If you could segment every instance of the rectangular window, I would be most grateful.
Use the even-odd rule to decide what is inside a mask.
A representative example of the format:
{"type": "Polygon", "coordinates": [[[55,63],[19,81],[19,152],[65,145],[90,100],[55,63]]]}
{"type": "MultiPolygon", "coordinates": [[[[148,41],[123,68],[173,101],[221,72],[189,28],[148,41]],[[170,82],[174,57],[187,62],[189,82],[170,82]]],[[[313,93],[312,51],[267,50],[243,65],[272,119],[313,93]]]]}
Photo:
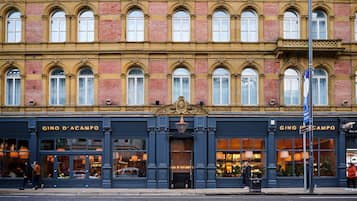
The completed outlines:
{"type": "Polygon", "coordinates": [[[146,177],[146,164],[147,158],[146,145],[146,141],[143,139],[135,139],[132,138],[128,139],[117,139],[113,140],[113,178],[129,178],[142,177],[146,177]]]}
{"type": "Polygon", "coordinates": [[[261,178],[264,174],[265,160],[265,152],[264,139],[258,138],[218,138],[216,141],[217,150],[216,151],[216,177],[241,177],[242,167],[244,161],[248,161],[252,168],[252,174],[261,178]]]}
{"type": "MultiPolygon", "coordinates": [[[[303,176],[304,172],[304,166],[303,141],[301,136],[297,138],[281,138],[277,139],[276,143],[277,147],[277,176],[283,177],[292,176],[303,176]]],[[[335,140],[330,138],[314,138],[314,175],[319,176],[336,176],[336,165],[335,140]]],[[[306,158],[308,161],[309,153],[307,153],[306,158]]],[[[308,146],[310,144],[306,141],[308,146]]],[[[307,151],[309,150],[307,145],[307,151]]]]}
{"type": "Polygon", "coordinates": [[[0,138],[0,177],[21,178],[23,177],[22,170],[24,166],[26,161],[28,161],[29,157],[29,145],[28,140],[24,139],[9,138],[9,139],[0,138]]]}

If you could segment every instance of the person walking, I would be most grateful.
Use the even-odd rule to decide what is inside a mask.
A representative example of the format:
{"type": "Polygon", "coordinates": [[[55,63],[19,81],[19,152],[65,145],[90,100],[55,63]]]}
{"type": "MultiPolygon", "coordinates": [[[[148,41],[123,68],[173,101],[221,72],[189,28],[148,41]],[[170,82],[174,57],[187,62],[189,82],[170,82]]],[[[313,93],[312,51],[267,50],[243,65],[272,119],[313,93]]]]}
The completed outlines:
{"type": "Polygon", "coordinates": [[[34,161],[33,170],[33,189],[38,190],[36,189],[40,187],[40,180],[41,168],[38,162],[36,161],[34,161]]]}
{"type": "Polygon", "coordinates": [[[347,188],[351,188],[355,189],[356,187],[356,166],[352,163],[350,163],[348,168],[347,169],[347,188]]]}
{"type": "Polygon", "coordinates": [[[248,161],[245,161],[243,167],[243,174],[242,172],[243,181],[244,189],[249,189],[250,180],[251,176],[251,166],[250,166],[248,161]]]}
{"type": "Polygon", "coordinates": [[[32,172],[33,170],[29,162],[27,160],[24,165],[23,172],[22,170],[23,174],[23,181],[22,186],[18,189],[23,190],[24,190],[28,181],[31,181],[32,177],[32,172]]]}

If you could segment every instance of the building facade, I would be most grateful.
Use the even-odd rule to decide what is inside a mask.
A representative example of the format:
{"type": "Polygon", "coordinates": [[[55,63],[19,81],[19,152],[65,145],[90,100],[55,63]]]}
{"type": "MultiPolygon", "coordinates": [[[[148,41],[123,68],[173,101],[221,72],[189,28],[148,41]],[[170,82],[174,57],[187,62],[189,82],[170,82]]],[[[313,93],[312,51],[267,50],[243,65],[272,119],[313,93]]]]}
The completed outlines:
{"type": "MultiPolygon", "coordinates": [[[[244,160],[251,163],[254,175],[261,177],[265,187],[303,187],[303,139],[299,132],[303,118],[303,75],[308,63],[308,13],[306,0],[268,0],[252,1],[214,0],[140,1],[136,0],[114,1],[85,0],[79,1],[14,0],[0,2],[0,181],[0,187],[20,186],[24,161],[40,161],[42,179],[47,187],[162,188],[214,188],[242,186],[241,170],[244,160]]],[[[314,182],[319,186],[345,186],[345,171],[347,162],[357,162],[357,126],[346,130],[343,125],[357,120],[357,44],[357,3],[349,0],[313,2],[312,30],[314,57],[313,91],[314,117],[314,182]]]]}

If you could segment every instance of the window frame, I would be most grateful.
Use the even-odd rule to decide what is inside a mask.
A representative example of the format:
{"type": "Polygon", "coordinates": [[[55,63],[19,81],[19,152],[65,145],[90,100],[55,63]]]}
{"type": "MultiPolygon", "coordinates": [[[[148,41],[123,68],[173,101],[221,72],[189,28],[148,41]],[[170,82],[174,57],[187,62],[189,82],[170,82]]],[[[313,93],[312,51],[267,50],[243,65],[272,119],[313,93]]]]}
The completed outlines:
{"type": "Polygon", "coordinates": [[[312,16],[312,38],[315,40],[327,40],[328,38],[328,31],[327,33],[328,27],[327,14],[322,10],[318,10],[320,9],[313,11],[312,16]],[[319,16],[321,17],[317,16],[322,13],[323,17],[319,16]],[[322,30],[323,22],[325,26],[322,30]],[[323,37],[322,33],[326,35],[323,37]],[[314,24],[316,23],[316,25],[314,24]],[[315,28],[314,26],[315,25],[315,28]]]}
{"type": "Polygon", "coordinates": [[[51,70],[49,80],[49,104],[55,106],[64,106],[66,102],[66,78],[64,70],[61,68],[58,67],[51,70]],[[55,103],[52,103],[52,98],[53,94],[51,93],[52,89],[52,85],[51,82],[53,79],[57,81],[55,81],[56,85],[56,89],[54,89],[56,93],[56,98],[55,103]],[[63,79],[64,81],[64,103],[61,103],[61,99],[60,95],[61,90],[60,81],[61,80],[63,79]],[[54,71],[56,71],[57,70],[61,70],[63,74],[61,75],[53,75],[54,71]]]}
{"type": "Polygon", "coordinates": [[[21,103],[21,76],[19,68],[13,67],[6,72],[5,85],[5,105],[10,106],[19,106],[21,103]],[[11,82],[12,86],[10,90],[9,88],[9,82],[11,82]],[[17,71],[15,75],[14,72],[14,71],[17,71]],[[13,75],[9,75],[10,72],[13,75]],[[16,89],[18,86],[18,90],[16,89]],[[16,98],[17,96],[18,98],[18,99],[16,98]]]}
{"type": "Polygon", "coordinates": [[[253,106],[257,106],[259,103],[259,82],[258,73],[254,68],[248,67],[249,68],[245,68],[242,72],[241,81],[241,103],[242,105],[253,106]],[[248,85],[247,92],[248,93],[247,96],[248,98],[247,103],[244,103],[244,89],[243,91],[244,83],[244,78],[247,78],[248,85]],[[255,80],[254,79],[256,80],[256,103],[252,103],[254,100],[251,99],[251,94],[254,93],[252,88],[251,82],[255,80]],[[249,74],[251,72],[248,71],[254,72],[255,75],[249,74]],[[248,74],[244,75],[245,73],[246,71],[248,74]]]}
{"type": "Polygon", "coordinates": [[[293,10],[286,10],[288,11],[284,12],[283,26],[284,39],[300,39],[300,18],[297,12],[293,10]],[[287,28],[286,24],[290,24],[289,25],[287,28]],[[286,16],[289,14],[291,16],[286,16]],[[294,28],[296,29],[293,29],[294,28]]]}
{"type": "Polygon", "coordinates": [[[77,101],[78,105],[93,105],[94,103],[94,88],[90,88],[89,87],[90,82],[89,84],[90,80],[93,87],[94,87],[94,75],[92,70],[88,67],[84,67],[78,72],[77,87],[77,101]],[[80,79],[83,79],[84,83],[84,89],[80,90],[80,79]],[[80,98],[82,94],[80,91],[84,91],[84,103],[81,103],[80,98]],[[80,74],[88,70],[92,71],[91,72],[91,74],[80,74]],[[91,94],[90,92],[91,90],[91,94]]]}
{"type": "Polygon", "coordinates": [[[142,10],[137,8],[133,8],[135,9],[132,9],[128,12],[126,20],[126,36],[128,42],[143,42],[145,39],[145,19],[144,14],[142,10]],[[133,24],[134,22],[134,30],[133,28],[132,30],[130,25],[133,24]]]}
{"type": "Polygon", "coordinates": [[[312,99],[313,105],[320,106],[327,106],[328,104],[328,75],[326,70],[322,68],[315,68],[314,71],[312,78],[312,88],[314,91],[314,81],[317,81],[317,90],[312,95],[312,99]],[[324,78],[325,80],[326,87],[325,91],[322,91],[321,87],[321,82],[324,78]],[[323,101],[321,96],[321,93],[324,92],[325,94],[326,100],[323,100],[326,102],[325,104],[321,103],[323,101]],[[324,73],[324,75],[316,75],[316,73],[314,73],[318,70],[322,70],[320,71],[324,73]],[[315,94],[317,97],[317,104],[315,101],[315,94]]]}
{"type": "Polygon", "coordinates": [[[138,67],[133,67],[128,71],[127,82],[127,104],[130,105],[143,105],[145,101],[144,102],[145,92],[145,85],[144,81],[145,81],[144,73],[142,69],[138,67]],[[134,84],[133,88],[134,92],[132,93],[130,93],[131,85],[131,81],[129,80],[133,80],[134,81],[133,85],[134,84]],[[131,94],[130,96],[134,96],[134,102],[130,102],[131,99],[129,98],[129,94],[131,94]],[[142,81],[142,86],[138,86],[138,81],[140,78],[142,81]],[[135,71],[140,71],[140,74],[130,74],[135,71]],[[139,92],[139,87],[141,87],[142,93],[140,96],[139,92]]]}
{"type": "Polygon", "coordinates": [[[228,12],[226,10],[222,9],[215,10],[212,16],[212,41],[215,42],[229,42],[230,40],[230,16],[228,12]],[[224,24],[226,24],[227,30],[222,29],[223,26],[224,28],[224,24]],[[218,28],[216,30],[216,24],[218,24],[218,28]]]}
{"type": "Polygon", "coordinates": [[[190,14],[187,10],[183,9],[179,9],[174,12],[172,16],[172,41],[175,42],[190,42],[191,38],[190,36],[191,32],[191,18],[190,14]]]}
{"type": "Polygon", "coordinates": [[[248,10],[244,10],[241,15],[241,22],[240,26],[241,30],[241,42],[258,42],[259,40],[259,29],[258,22],[259,24],[259,19],[256,12],[255,11],[251,9],[246,9],[248,10]],[[252,14],[252,16],[250,16],[248,15],[252,14]],[[254,25],[253,27],[251,26],[254,25]],[[249,36],[254,36],[252,37],[249,36]]]}
{"type": "Polygon", "coordinates": [[[191,85],[190,72],[187,68],[181,67],[179,67],[174,70],[172,78],[172,101],[173,103],[177,101],[180,96],[183,96],[185,100],[185,101],[190,102],[191,85]],[[186,77],[188,81],[187,98],[184,93],[184,88],[183,84],[184,80],[182,79],[186,79],[186,77]],[[176,90],[174,89],[175,85],[175,79],[179,79],[179,85],[178,94],[174,94],[176,90]],[[183,72],[180,72],[181,71],[183,72]]]}
{"type": "Polygon", "coordinates": [[[94,40],[95,32],[95,22],[94,13],[93,11],[89,9],[84,9],[86,10],[81,11],[79,15],[78,16],[78,29],[77,36],[78,42],[93,42],[94,40]],[[85,29],[82,29],[81,23],[86,23],[85,29]],[[85,37],[86,35],[85,39],[82,39],[81,35],[83,35],[80,33],[84,33],[85,37]],[[91,15],[89,16],[83,16],[85,15],[91,15]],[[92,27],[93,29],[90,28],[92,27]]]}
{"type": "Polygon", "coordinates": [[[285,70],[284,75],[284,104],[287,105],[291,106],[296,105],[300,105],[301,103],[301,76],[299,71],[295,69],[291,68],[289,68],[285,70]],[[286,96],[288,90],[287,89],[287,82],[289,82],[290,89],[289,90],[289,91],[293,91],[293,89],[291,89],[292,84],[295,80],[297,83],[294,83],[297,87],[298,90],[296,94],[297,94],[297,97],[295,97],[298,101],[297,103],[294,103],[294,93],[290,93],[289,101],[287,101],[286,96]],[[288,71],[292,71],[297,74],[291,75],[293,74],[287,74],[288,71]]]}
{"type": "Polygon", "coordinates": [[[51,14],[50,21],[50,32],[49,36],[50,38],[50,42],[55,43],[66,42],[67,27],[66,14],[63,10],[59,9],[55,9],[51,14]],[[55,15],[60,15],[56,17],[55,16],[55,15]],[[58,24],[57,25],[57,26],[54,25],[58,24]],[[64,30],[61,29],[64,28],[64,30]],[[55,37],[52,36],[57,36],[55,37]]]}
{"type": "Polygon", "coordinates": [[[215,69],[212,76],[212,101],[213,105],[229,105],[230,103],[230,74],[228,70],[224,68],[220,67],[216,69],[215,69]],[[226,91],[228,98],[227,96],[227,101],[226,104],[223,100],[223,83],[224,79],[227,79],[227,87],[226,91]],[[219,88],[218,92],[216,92],[215,88],[215,79],[218,79],[219,81],[219,88]],[[219,100],[219,102],[217,103],[215,102],[215,98],[218,94],[219,100]],[[218,72],[221,71],[223,72],[218,72]]]}
{"type": "Polygon", "coordinates": [[[18,43],[22,41],[22,25],[21,12],[17,10],[14,9],[9,11],[6,16],[6,42],[9,43],[18,43]],[[13,37],[14,37],[14,41],[9,39],[13,37]]]}

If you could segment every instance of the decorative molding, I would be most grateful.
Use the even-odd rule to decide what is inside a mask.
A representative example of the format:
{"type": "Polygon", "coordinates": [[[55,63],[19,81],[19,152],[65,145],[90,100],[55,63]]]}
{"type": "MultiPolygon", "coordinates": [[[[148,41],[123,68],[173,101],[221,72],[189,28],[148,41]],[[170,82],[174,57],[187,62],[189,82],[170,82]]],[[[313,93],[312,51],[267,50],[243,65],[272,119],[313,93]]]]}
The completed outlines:
{"type": "Polygon", "coordinates": [[[190,104],[189,103],[185,101],[183,96],[180,96],[178,100],[174,103],[169,105],[164,105],[158,109],[155,113],[157,115],[159,115],[176,116],[181,114],[186,115],[207,115],[208,113],[209,112],[201,107],[202,106],[190,104]]]}
{"type": "Polygon", "coordinates": [[[12,58],[8,58],[5,63],[7,65],[8,65],[12,66],[16,64],[16,63],[15,59],[12,58]]]}
{"type": "Polygon", "coordinates": [[[61,61],[58,57],[55,57],[55,59],[54,57],[50,63],[52,65],[58,65],[62,62],[61,61]]]}
{"type": "Polygon", "coordinates": [[[78,62],[82,65],[87,65],[89,63],[89,59],[85,56],[84,56],[80,58],[80,62],[78,62]]]}
{"type": "Polygon", "coordinates": [[[137,65],[141,63],[140,60],[141,59],[136,58],[134,60],[133,58],[130,62],[134,65],[137,65]]]}
{"type": "Polygon", "coordinates": [[[224,57],[219,57],[221,58],[217,58],[216,63],[220,64],[221,65],[225,64],[227,61],[224,57]]]}

